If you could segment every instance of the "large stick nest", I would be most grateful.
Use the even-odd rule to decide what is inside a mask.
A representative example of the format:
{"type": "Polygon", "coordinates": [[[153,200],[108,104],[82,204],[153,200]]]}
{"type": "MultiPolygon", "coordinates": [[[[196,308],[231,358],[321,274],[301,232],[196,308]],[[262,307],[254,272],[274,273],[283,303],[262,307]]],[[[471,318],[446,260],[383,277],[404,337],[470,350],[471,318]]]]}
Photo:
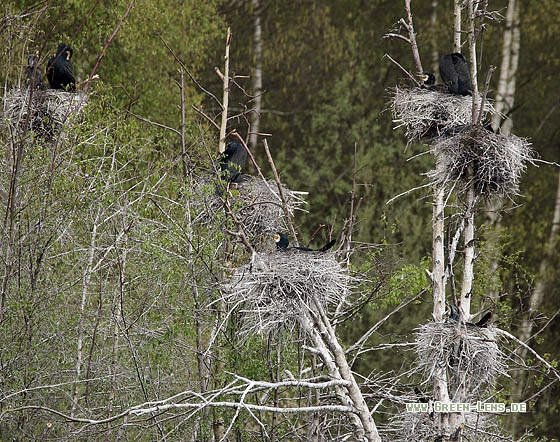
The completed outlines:
{"type": "Polygon", "coordinates": [[[244,321],[244,329],[246,333],[262,333],[276,329],[283,325],[292,326],[306,318],[318,303],[326,313],[330,307],[344,301],[349,293],[353,279],[337,261],[332,253],[304,252],[293,250],[280,251],[253,254],[252,262],[236,269],[230,281],[225,284],[225,295],[232,308],[242,313],[244,321]]]}
{"type": "Polygon", "coordinates": [[[228,190],[222,181],[208,177],[200,181],[195,191],[196,195],[204,195],[201,201],[201,206],[197,207],[199,213],[198,221],[203,222],[214,220],[216,213],[223,213],[224,209],[223,201],[226,197],[229,205],[244,228],[249,240],[253,243],[257,243],[263,237],[267,237],[274,232],[286,230],[286,214],[293,219],[295,210],[303,210],[305,192],[292,191],[283,185],[282,190],[286,203],[286,211],[284,210],[278,187],[275,182],[261,179],[256,177],[247,177],[244,182],[230,185],[228,190]]]}
{"type": "Polygon", "coordinates": [[[448,323],[430,322],[416,329],[417,368],[426,382],[432,381],[443,366],[447,369],[451,385],[464,384],[467,388],[473,385],[473,391],[477,391],[483,384],[492,384],[497,375],[506,375],[505,355],[500,349],[496,341],[496,332],[491,328],[484,328],[452,322],[448,323]]]}
{"type": "MultiPolygon", "coordinates": [[[[435,418],[428,413],[413,413],[404,411],[393,416],[390,423],[387,427],[382,429],[382,434],[385,434],[387,439],[393,442],[422,442],[440,440],[447,441],[451,435],[442,435],[440,430],[436,424],[435,418]]],[[[461,431],[462,440],[468,441],[487,442],[508,442],[513,440],[503,435],[495,416],[488,413],[472,413],[464,413],[465,421],[465,426],[461,431]]],[[[419,403],[419,400],[413,402],[419,403]]]]}
{"type": "Polygon", "coordinates": [[[501,197],[514,195],[518,193],[520,176],[525,169],[527,161],[532,161],[532,150],[527,140],[513,135],[507,135],[495,134],[481,127],[469,127],[453,136],[440,138],[431,146],[431,153],[436,157],[436,168],[427,174],[436,186],[443,186],[460,184],[459,190],[463,191],[472,184],[477,195],[486,197],[495,196],[501,197]]]}
{"type": "Polygon", "coordinates": [[[64,125],[80,112],[87,102],[87,96],[82,93],[72,93],[54,89],[40,90],[21,89],[15,88],[6,93],[3,100],[3,111],[2,118],[3,122],[9,124],[18,131],[32,131],[43,138],[51,138],[57,135],[64,125]]]}
{"type": "MultiPolygon", "coordinates": [[[[392,97],[390,104],[396,128],[404,126],[406,130],[406,136],[409,141],[418,140],[424,137],[435,138],[451,131],[456,127],[472,123],[472,96],[462,96],[431,90],[419,88],[403,88],[395,87],[392,91],[392,97]]],[[[492,105],[486,100],[483,117],[496,112],[492,105]]]]}

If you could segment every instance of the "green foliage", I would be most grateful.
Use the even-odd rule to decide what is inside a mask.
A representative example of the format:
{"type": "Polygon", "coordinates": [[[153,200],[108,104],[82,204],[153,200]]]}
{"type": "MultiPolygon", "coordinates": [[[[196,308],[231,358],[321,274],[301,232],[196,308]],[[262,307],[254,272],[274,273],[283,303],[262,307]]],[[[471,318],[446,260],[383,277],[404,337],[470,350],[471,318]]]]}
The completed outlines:
{"type": "MultiPolygon", "coordinates": [[[[2,121],[0,191],[2,215],[0,273],[7,302],[1,323],[0,378],[4,394],[2,408],[38,403],[69,411],[77,393],[76,413],[81,417],[104,418],[120,408],[191,389],[218,388],[231,380],[228,371],[254,378],[278,380],[284,370],[299,367],[303,359],[287,334],[277,339],[252,338],[242,342],[236,334],[242,318],[225,318],[216,286],[236,264],[247,261],[248,254],[224,232],[235,228],[222,211],[201,225],[190,222],[199,214],[198,200],[215,193],[215,183],[193,190],[192,181],[212,167],[217,136],[212,125],[196,116],[190,105],[202,106],[211,117],[219,116],[217,105],[188,80],[185,89],[186,159],[177,133],[142,121],[146,119],[177,129],[180,123],[179,66],[164,41],[200,83],[219,97],[222,86],[211,68],[222,65],[226,25],[233,26],[232,73],[253,74],[253,11],[248,2],[145,0],[136,2],[101,62],[78,124],[67,126],[59,140],[49,142],[36,133],[19,137],[2,121]],[[78,333],[83,340],[81,372],[77,374],[78,333]],[[216,341],[209,345],[217,328],[224,326],[216,341]],[[37,388],[61,383],[57,389],[37,388]]],[[[336,237],[348,218],[352,191],[357,208],[354,241],[384,245],[362,255],[356,254],[350,269],[371,279],[361,289],[372,297],[337,330],[349,345],[406,298],[429,288],[431,195],[423,189],[406,194],[387,204],[392,197],[426,184],[422,174],[434,167],[425,146],[407,146],[385,110],[389,87],[409,82],[383,55],[387,52],[413,73],[410,51],[403,43],[380,38],[403,14],[401,3],[382,1],[336,1],[272,2],[262,7],[264,95],[261,131],[274,134],[269,141],[281,178],[291,189],[309,191],[309,212],[298,217],[299,228],[307,238],[321,224],[332,224],[336,237]]],[[[487,309],[490,293],[497,293],[496,324],[513,329],[537,279],[552,216],[557,169],[543,167],[529,170],[522,185],[521,207],[505,213],[501,229],[478,228],[473,299],[487,309]]],[[[23,71],[28,53],[40,50],[43,66],[60,41],[70,42],[75,50],[73,64],[79,81],[87,78],[128,6],[126,1],[92,3],[74,0],[48,3],[44,10],[27,1],[8,1],[0,33],[6,43],[2,51],[0,79],[7,89],[24,84],[23,71]]],[[[522,4],[522,42],[515,123],[519,135],[531,136],[543,159],[558,162],[556,86],[558,8],[549,0],[538,7],[522,4]]],[[[2,416],[0,439],[34,440],[44,436],[45,422],[55,422],[47,438],[72,438],[61,418],[30,410],[2,416]]],[[[430,24],[430,2],[412,6],[424,67],[433,65],[431,52],[447,53],[451,47],[450,15],[440,8],[436,27],[430,24]]],[[[393,315],[367,343],[373,345],[399,339],[431,316],[429,292],[415,306],[393,315]]],[[[151,441],[170,431],[172,439],[211,438],[210,421],[176,426],[181,416],[143,430],[130,425],[124,438],[151,441]]],[[[352,369],[367,376],[373,369],[392,370],[409,354],[374,352],[362,354],[352,369]]],[[[499,65],[502,26],[488,26],[482,53],[481,77],[490,64],[499,65]]],[[[536,431],[553,435],[556,422],[546,416],[557,408],[555,391],[535,404],[535,419],[544,422],[536,431]]],[[[554,322],[533,342],[556,365],[557,326],[554,322]]],[[[543,312],[557,310],[558,272],[549,272],[543,312]]],[[[235,430],[238,439],[257,437],[243,413],[235,430]]],[[[231,111],[242,110],[250,99],[232,88],[231,111]]],[[[79,438],[115,439],[119,430],[108,426],[106,434],[85,431],[79,438]]],[[[232,118],[229,125],[245,136],[244,118],[232,118]]],[[[270,174],[260,147],[254,153],[265,174],[270,174]]],[[[546,379],[538,373],[533,388],[541,387],[546,379]]],[[[559,266],[557,253],[551,257],[551,269],[559,266]]],[[[237,79],[250,92],[251,80],[237,79]]],[[[278,439],[288,429],[277,426],[278,439]]],[[[226,421],[234,412],[220,413],[226,421]]]]}
{"type": "Polygon", "coordinates": [[[404,265],[401,269],[397,270],[389,279],[388,290],[388,296],[383,301],[382,305],[386,306],[397,305],[409,296],[413,296],[418,294],[429,287],[429,281],[427,272],[431,267],[431,258],[423,258],[419,266],[408,264],[404,265]]]}

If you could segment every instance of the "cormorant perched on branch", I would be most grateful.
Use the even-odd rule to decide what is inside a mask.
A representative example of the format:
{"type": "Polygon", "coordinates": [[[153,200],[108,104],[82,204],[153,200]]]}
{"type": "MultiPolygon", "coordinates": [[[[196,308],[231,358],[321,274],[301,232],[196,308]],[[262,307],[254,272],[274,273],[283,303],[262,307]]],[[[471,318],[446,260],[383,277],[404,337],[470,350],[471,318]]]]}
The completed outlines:
{"type": "Polygon", "coordinates": [[[465,96],[472,95],[470,76],[468,66],[466,60],[462,54],[458,53],[451,54],[447,54],[441,57],[439,65],[440,71],[440,75],[444,84],[448,87],[450,93],[465,96]]]}
{"type": "Polygon", "coordinates": [[[452,305],[450,308],[449,319],[455,322],[462,323],[466,324],[468,326],[472,326],[476,327],[485,328],[488,326],[488,323],[491,318],[492,314],[491,312],[487,312],[480,320],[475,323],[465,322],[463,318],[463,314],[459,307],[452,305]]]}
{"type": "MultiPolygon", "coordinates": [[[[492,316],[492,314],[491,312],[487,312],[480,320],[473,324],[471,325],[477,326],[483,328],[487,327],[490,320],[492,316]]],[[[468,326],[471,323],[467,323],[468,326]]]]}
{"type": "Polygon", "coordinates": [[[73,54],[73,49],[65,43],[61,43],[58,47],[55,55],[49,59],[46,70],[49,83],[52,89],[61,89],[73,92],[76,90],[75,84],[76,82],[72,67],[72,64],[70,60],[73,54]]]}
{"type": "Polygon", "coordinates": [[[26,75],[28,80],[28,84],[31,88],[36,89],[45,90],[46,86],[43,81],[42,75],[38,71],[39,58],[38,53],[36,54],[29,55],[27,60],[28,64],[26,68],[26,75]]]}
{"type": "Polygon", "coordinates": [[[328,250],[334,246],[337,240],[332,240],[319,249],[313,249],[305,247],[288,247],[289,243],[288,238],[286,234],[279,232],[274,233],[274,239],[277,245],[277,249],[286,250],[295,250],[307,252],[324,252],[328,250]]]}
{"type": "Polygon", "coordinates": [[[247,156],[247,151],[244,146],[236,142],[229,142],[220,161],[220,170],[224,180],[231,183],[238,183],[243,181],[243,175],[241,172],[245,164],[247,156]]]}

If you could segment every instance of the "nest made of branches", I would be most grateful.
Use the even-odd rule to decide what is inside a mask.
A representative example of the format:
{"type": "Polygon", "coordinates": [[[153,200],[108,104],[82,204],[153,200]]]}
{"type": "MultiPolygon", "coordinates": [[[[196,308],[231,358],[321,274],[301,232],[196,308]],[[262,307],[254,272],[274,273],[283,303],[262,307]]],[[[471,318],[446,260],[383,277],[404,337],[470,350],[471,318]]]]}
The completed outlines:
{"type": "MultiPolygon", "coordinates": [[[[390,104],[396,128],[402,127],[406,128],[406,136],[409,142],[426,137],[435,138],[451,131],[456,127],[472,123],[472,96],[462,96],[421,88],[403,88],[395,87],[392,91],[392,96],[390,104]]],[[[483,114],[483,118],[496,113],[494,107],[486,99],[483,114]]]]}
{"type": "Polygon", "coordinates": [[[458,190],[464,191],[472,184],[477,195],[485,197],[510,197],[518,194],[520,177],[526,167],[527,162],[533,162],[531,145],[526,139],[511,135],[496,134],[482,127],[477,126],[468,128],[453,136],[440,138],[431,146],[431,153],[436,157],[436,169],[427,173],[435,186],[454,186],[459,183],[458,190]]]}
{"type": "Polygon", "coordinates": [[[217,213],[224,213],[224,200],[227,199],[228,205],[235,214],[241,224],[251,243],[259,243],[263,237],[268,237],[274,232],[286,230],[286,215],[293,219],[296,210],[303,210],[305,192],[293,191],[282,185],[282,191],[286,204],[286,209],[284,209],[278,186],[275,182],[247,175],[244,182],[236,184],[229,184],[229,189],[224,182],[209,176],[200,180],[195,187],[194,193],[202,197],[196,207],[198,213],[197,220],[201,223],[213,221],[217,213]]]}
{"type": "MultiPolygon", "coordinates": [[[[435,418],[428,413],[420,413],[402,412],[394,415],[386,428],[382,428],[381,433],[385,435],[387,439],[396,442],[421,442],[439,440],[447,441],[450,435],[442,435],[441,430],[437,427],[435,418]]],[[[464,413],[466,424],[459,434],[463,435],[461,440],[483,442],[507,442],[513,440],[502,434],[498,425],[496,416],[488,413],[464,413]]]]}
{"type": "Polygon", "coordinates": [[[57,135],[64,125],[76,117],[87,103],[87,95],[80,93],[74,93],[51,89],[43,90],[32,90],[28,88],[14,88],[6,93],[3,100],[3,111],[2,118],[3,122],[10,125],[19,132],[31,131],[41,137],[46,138],[51,138],[57,135]]]}
{"type": "Polygon", "coordinates": [[[474,392],[484,385],[491,385],[497,375],[506,375],[506,357],[499,347],[496,338],[496,333],[492,327],[485,328],[462,324],[452,321],[447,323],[435,322],[429,322],[416,329],[416,350],[417,356],[416,365],[425,382],[432,381],[442,367],[446,367],[451,385],[462,384],[474,392]]]}
{"type": "Polygon", "coordinates": [[[324,252],[303,252],[289,249],[254,254],[250,263],[235,269],[233,276],[224,286],[225,297],[232,308],[242,314],[245,334],[259,334],[278,329],[282,326],[293,326],[306,320],[310,311],[317,311],[320,306],[326,313],[334,306],[346,300],[354,280],[335,258],[334,253],[324,252]]]}

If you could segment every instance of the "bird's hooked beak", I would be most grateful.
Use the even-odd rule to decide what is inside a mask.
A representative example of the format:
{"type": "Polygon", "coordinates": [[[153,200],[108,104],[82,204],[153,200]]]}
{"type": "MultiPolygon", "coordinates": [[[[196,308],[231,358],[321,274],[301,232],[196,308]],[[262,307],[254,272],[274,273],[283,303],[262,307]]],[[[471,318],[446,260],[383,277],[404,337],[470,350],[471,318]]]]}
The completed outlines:
{"type": "Polygon", "coordinates": [[[415,75],[422,80],[424,82],[426,82],[428,80],[429,76],[427,74],[423,73],[420,73],[415,75]]]}
{"type": "Polygon", "coordinates": [[[279,243],[281,239],[281,237],[278,233],[274,233],[273,236],[273,240],[274,238],[275,243],[279,243]]]}
{"type": "Polygon", "coordinates": [[[72,55],[73,54],[69,51],[66,51],[66,56],[67,60],[71,60],[70,59],[72,55]]]}

